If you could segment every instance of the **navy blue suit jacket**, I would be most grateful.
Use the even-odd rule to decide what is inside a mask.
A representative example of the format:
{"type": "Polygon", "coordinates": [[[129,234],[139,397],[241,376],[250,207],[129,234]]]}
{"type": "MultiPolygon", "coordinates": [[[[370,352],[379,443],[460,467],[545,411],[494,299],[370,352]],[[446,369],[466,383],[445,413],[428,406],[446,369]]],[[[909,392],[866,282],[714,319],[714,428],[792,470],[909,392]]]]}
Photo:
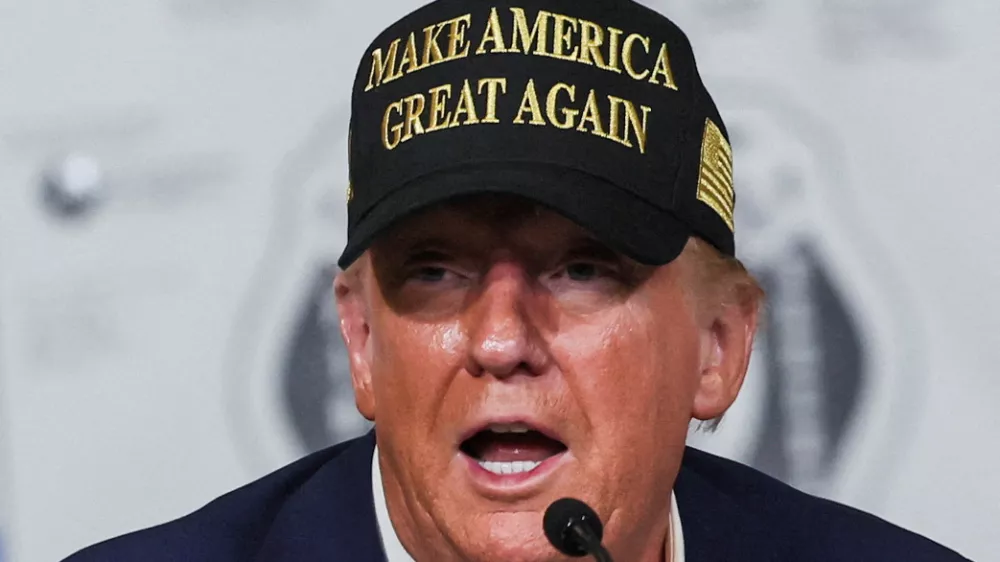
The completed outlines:
{"type": "MultiPolygon", "coordinates": [[[[172,522],[98,544],[69,557],[65,562],[101,562],[124,561],[151,562],[384,562],[372,497],[371,462],[375,441],[372,433],[309,456],[259,480],[219,498],[194,513],[172,522]]],[[[939,545],[868,514],[805,494],[745,466],[689,448],[674,488],[683,524],[688,562],[957,562],[965,559],[939,545]]]]}

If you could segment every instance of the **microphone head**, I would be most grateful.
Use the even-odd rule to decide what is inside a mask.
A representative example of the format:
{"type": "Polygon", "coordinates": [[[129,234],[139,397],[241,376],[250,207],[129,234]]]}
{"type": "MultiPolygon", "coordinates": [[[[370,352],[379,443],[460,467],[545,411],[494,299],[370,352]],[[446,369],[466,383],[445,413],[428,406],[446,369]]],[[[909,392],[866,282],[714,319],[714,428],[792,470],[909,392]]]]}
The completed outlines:
{"type": "Polygon", "coordinates": [[[586,556],[588,552],[575,533],[571,532],[572,528],[578,526],[589,531],[599,544],[603,536],[603,526],[598,516],[585,502],[572,498],[562,498],[552,503],[547,509],[543,518],[543,528],[546,536],[552,545],[562,553],[576,557],[586,556]]]}

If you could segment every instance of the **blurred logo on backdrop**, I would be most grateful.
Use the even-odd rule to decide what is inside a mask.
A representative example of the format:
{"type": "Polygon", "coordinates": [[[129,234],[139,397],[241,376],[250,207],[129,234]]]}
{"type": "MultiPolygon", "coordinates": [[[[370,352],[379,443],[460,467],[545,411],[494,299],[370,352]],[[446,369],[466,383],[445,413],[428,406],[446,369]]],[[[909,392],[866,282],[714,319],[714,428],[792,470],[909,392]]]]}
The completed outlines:
{"type": "Polygon", "coordinates": [[[736,159],[738,254],[763,284],[768,298],[744,391],[715,434],[692,430],[690,444],[738,460],[806,491],[823,496],[877,503],[906,441],[906,412],[915,412],[922,375],[917,342],[918,324],[910,319],[902,285],[894,280],[878,240],[867,234],[861,192],[852,186],[843,143],[836,131],[806,107],[767,85],[719,80],[716,100],[725,110],[736,159]]]}
{"type": "MultiPolygon", "coordinates": [[[[848,501],[877,502],[905,444],[907,413],[915,412],[921,378],[917,324],[907,317],[909,307],[886,265],[878,240],[866,235],[860,191],[851,184],[843,144],[835,129],[816,117],[822,113],[759,83],[713,81],[721,86],[715,93],[731,133],[736,162],[738,246],[741,257],[764,284],[769,298],[750,372],[740,398],[714,435],[692,429],[691,444],[743,462],[807,491],[848,501]]],[[[336,259],[344,244],[347,105],[318,122],[314,132],[289,154],[274,183],[275,203],[271,238],[234,328],[228,362],[233,431],[255,471],[271,470],[301,455],[360,434],[371,426],[356,413],[344,348],[339,334],[331,289],[336,259]]],[[[752,1],[744,7],[753,11],[763,4],[752,1]]]]}
{"type": "Polygon", "coordinates": [[[236,319],[227,354],[228,407],[234,438],[254,472],[268,471],[304,454],[360,434],[370,427],[355,408],[345,352],[340,336],[332,287],[337,268],[335,262],[346,241],[347,136],[350,104],[343,103],[318,120],[309,135],[286,155],[273,180],[273,205],[267,242],[236,319]]]}

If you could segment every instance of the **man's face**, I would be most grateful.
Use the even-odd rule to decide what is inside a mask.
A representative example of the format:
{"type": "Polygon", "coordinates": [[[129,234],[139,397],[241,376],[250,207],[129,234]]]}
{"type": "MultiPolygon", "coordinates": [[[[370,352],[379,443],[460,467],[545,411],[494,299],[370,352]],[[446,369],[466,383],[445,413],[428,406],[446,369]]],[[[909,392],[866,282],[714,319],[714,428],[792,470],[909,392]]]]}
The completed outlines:
{"type": "Polygon", "coordinates": [[[663,545],[641,543],[666,526],[670,494],[708,359],[714,355],[709,320],[700,319],[686,284],[691,273],[683,257],[661,268],[640,265],[598,243],[577,225],[559,215],[513,199],[480,197],[434,208],[402,223],[372,246],[369,265],[351,294],[338,289],[359,409],[375,423],[387,496],[396,529],[405,546],[435,560],[561,560],[543,536],[542,517],[547,505],[564,496],[578,497],[592,506],[605,524],[605,541],[621,559],[638,560],[663,545]]]}

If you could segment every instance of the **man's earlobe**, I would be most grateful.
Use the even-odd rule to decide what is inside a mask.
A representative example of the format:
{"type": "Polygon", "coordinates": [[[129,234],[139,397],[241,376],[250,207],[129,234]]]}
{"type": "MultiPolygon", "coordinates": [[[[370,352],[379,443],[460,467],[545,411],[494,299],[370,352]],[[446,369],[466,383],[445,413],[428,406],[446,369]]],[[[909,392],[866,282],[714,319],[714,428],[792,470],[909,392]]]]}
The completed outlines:
{"type": "Polygon", "coordinates": [[[341,333],[348,353],[351,376],[357,408],[362,415],[370,421],[375,421],[375,396],[372,388],[370,342],[370,327],[368,323],[367,303],[364,297],[361,276],[355,272],[340,272],[335,279],[334,286],[341,333]]]}
{"type": "Polygon", "coordinates": [[[740,391],[748,369],[757,326],[758,306],[754,303],[741,305],[724,305],[710,327],[703,331],[701,344],[702,364],[691,417],[703,421],[715,419],[724,414],[734,403],[740,391]]]}

